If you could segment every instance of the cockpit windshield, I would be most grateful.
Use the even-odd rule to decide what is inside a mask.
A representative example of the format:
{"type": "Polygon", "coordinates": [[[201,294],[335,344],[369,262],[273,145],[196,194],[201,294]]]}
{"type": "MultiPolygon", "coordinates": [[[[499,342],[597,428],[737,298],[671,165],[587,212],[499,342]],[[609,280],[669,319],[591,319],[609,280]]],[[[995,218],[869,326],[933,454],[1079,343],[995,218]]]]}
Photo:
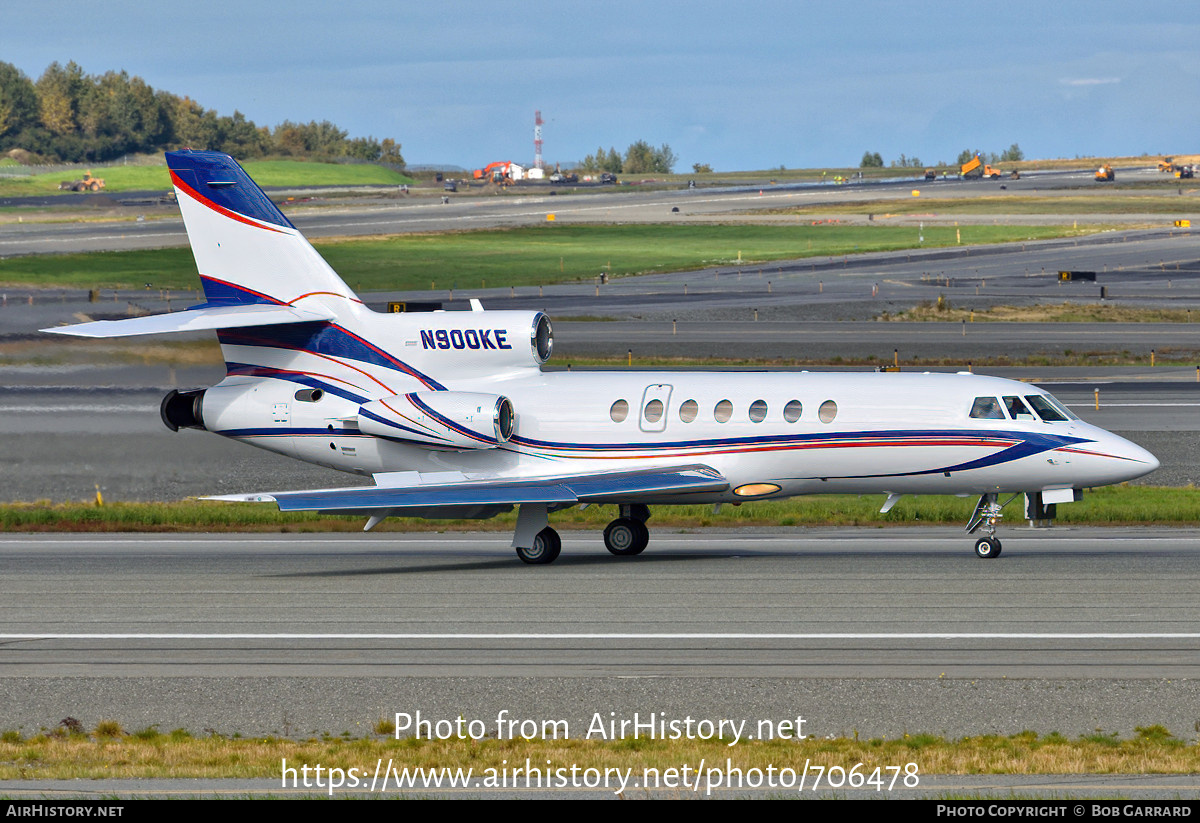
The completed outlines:
{"type": "Polygon", "coordinates": [[[1025,396],[1028,402],[1046,422],[1053,422],[1069,420],[1078,420],[1079,418],[1071,412],[1056,398],[1049,394],[1025,396]]]}
{"type": "Polygon", "coordinates": [[[994,397],[975,397],[969,416],[974,419],[1015,420],[1027,420],[1032,421],[1040,419],[1045,422],[1063,422],[1080,419],[1050,394],[1032,394],[1024,396],[1005,396],[1001,399],[994,397]]]}
{"type": "Polygon", "coordinates": [[[1003,399],[1010,417],[1015,420],[1035,420],[1037,419],[1024,403],[1019,396],[1005,396],[1003,399]]]}

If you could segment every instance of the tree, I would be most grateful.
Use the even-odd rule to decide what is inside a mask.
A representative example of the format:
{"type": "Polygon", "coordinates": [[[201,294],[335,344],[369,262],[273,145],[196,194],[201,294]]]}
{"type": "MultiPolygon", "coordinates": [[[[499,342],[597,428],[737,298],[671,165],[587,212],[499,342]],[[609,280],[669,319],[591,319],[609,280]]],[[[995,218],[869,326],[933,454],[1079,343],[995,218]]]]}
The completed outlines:
{"type": "Polygon", "coordinates": [[[678,157],[671,149],[668,144],[664,143],[654,151],[653,162],[654,160],[654,171],[658,173],[668,174],[673,173],[674,166],[678,161],[678,157]]]}
{"type": "Polygon", "coordinates": [[[629,146],[625,154],[622,171],[627,174],[661,173],[668,174],[672,172],[674,166],[678,158],[666,143],[656,149],[643,140],[639,140],[629,146]]]}
{"type": "Polygon", "coordinates": [[[80,100],[88,83],[81,68],[72,61],[64,67],[55,61],[47,68],[37,82],[37,89],[40,119],[44,127],[54,135],[76,134],[78,129],[77,117],[80,100]]]}
{"type": "Polygon", "coordinates": [[[38,117],[38,106],[36,92],[32,81],[13,65],[6,63],[0,63],[0,139],[4,139],[36,125],[38,117]]]}
{"type": "Polygon", "coordinates": [[[694,163],[693,166],[693,172],[698,174],[707,173],[712,173],[713,170],[710,164],[694,163]]]}
{"type": "Polygon", "coordinates": [[[956,163],[960,166],[969,162],[976,156],[981,154],[981,150],[974,150],[966,149],[959,153],[956,163]]]}
{"type": "Polygon", "coordinates": [[[405,161],[401,153],[401,144],[390,138],[385,138],[380,145],[380,155],[379,159],[383,162],[402,168],[406,165],[405,161]]]}
{"type": "Polygon", "coordinates": [[[860,163],[860,168],[881,168],[885,165],[881,153],[867,151],[864,154],[860,163]]]}
{"type": "Polygon", "coordinates": [[[1000,159],[1001,162],[1015,162],[1024,160],[1024,154],[1017,143],[1013,143],[1010,147],[1001,154],[1000,159]]]}

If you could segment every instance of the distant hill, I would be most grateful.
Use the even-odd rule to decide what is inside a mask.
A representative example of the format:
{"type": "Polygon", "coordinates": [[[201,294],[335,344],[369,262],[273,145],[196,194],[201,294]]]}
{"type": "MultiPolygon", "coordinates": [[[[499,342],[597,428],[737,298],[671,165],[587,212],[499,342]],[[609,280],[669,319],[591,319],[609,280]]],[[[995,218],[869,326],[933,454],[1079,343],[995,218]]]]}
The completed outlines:
{"type": "Polygon", "coordinates": [[[131,153],[151,153],[179,147],[224,151],[242,160],[272,156],[323,160],[350,158],[386,164],[397,170],[405,169],[399,143],[392,138],[348,137],[348,133],[329,121],[303,123],[283,122],[272,128],[258,126],[238,111],[223,117],[188,98],[152,88],[145,81],[122,70],[88,76],[76,63],[52,63],[35,83],[14,65],[0,61],[0,156],[14,148],[31,153],[44,162],[100,162],[131,153]]]}

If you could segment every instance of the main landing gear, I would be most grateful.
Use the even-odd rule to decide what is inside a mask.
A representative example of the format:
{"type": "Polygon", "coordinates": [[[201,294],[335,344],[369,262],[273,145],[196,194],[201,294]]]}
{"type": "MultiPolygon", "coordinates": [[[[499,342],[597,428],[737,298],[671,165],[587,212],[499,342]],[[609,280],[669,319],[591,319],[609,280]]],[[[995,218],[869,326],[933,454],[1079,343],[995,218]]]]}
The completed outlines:
{"type": "Polygon", "coordinates": [[[650,516],[648,507],[641,504],[620,506],[620,517],[611,522],[604,531],[604,543],[609,552],[617,556],[637,556],[647,547],[649,539],[649,532],[645,522],[650,516]]]}
{"type": "MultiPolygon", "coordinates": [[[[546,504],[522,504],[519,509],[512,545],[521,561],[531,565],[543,565],[553,563],[561,552],[561,540],[557,532],[548,525],[548,508],[546,504]]],[[[608,525],[604,533],[604,545],[613,555],[627,557],[639,555],[648,546],[649,534],[645,521],[651,516],[648,507],[642,504],[626,504],[620,506],[620,516],[608,525]]]]}
{"type": "Polygon", "coordinates": [[[533,545],[528,548],[517,546],[516,551],[518,556],[523,562],[533,565],[551,564],[559,556],[561,549],[561,539],[555,529],[546,526],[533,539],[533,545]]]}
{"type": "Polygon", "coordinates": [[[512,545],[521,561],[528,564],[537,565],[551,564],[559,556],[561,549],[561,540],[557,532],[548,526],[548,507],[544,502],[520,505],[512,545]]]}

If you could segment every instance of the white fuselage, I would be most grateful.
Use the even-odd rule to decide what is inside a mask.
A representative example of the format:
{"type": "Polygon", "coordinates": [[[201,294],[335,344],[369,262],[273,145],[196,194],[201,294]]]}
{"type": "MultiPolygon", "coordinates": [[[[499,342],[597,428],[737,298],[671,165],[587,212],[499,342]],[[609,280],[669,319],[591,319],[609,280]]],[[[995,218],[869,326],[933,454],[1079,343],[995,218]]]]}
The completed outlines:
{"type": "MultiPolygon", "coordinates": [[[[1122,438],[1077,419],[1046,422],[1032,413],[1027,418],[979,419],[970,416],[975,398],[1045,396],[1028,384],[972,374],[632,371],[548,372],[526,367],[504,376],[443,381],[444,391],[490,392],[509,398],[516,412],[512,438],[489,449],[436,448],[363,434],[352,421],[360,405],[357,392],[348,397],[326,392],[319,402],[296,402],[292,396],[298,384],[282,377],[232,376],[208,393],[232,392],[247,399],[234,425],[211,419],[209,429],[307,461],[362,474],[410,471],[425,473],[460,472],[469,477],[532,477],[694,463],[713,467],[729,480],[730,490],[710,497],[714,502],[746,499],[734,491],[751,483],[779,486],[765,497],[819,493],[974,494],[1088,487],[1119,482],[1147,473],[1158,465],[1151,454],[1122,438]],[[247,412],[262,424],[245,426],[247,412]]],[[[374,378],[354,381],[367,399],[374,378]]],[[[338,386],[326,361],[324,385],[338,386]]],[[[401,392],[376,386],[376,395],[401,392]]]]}

